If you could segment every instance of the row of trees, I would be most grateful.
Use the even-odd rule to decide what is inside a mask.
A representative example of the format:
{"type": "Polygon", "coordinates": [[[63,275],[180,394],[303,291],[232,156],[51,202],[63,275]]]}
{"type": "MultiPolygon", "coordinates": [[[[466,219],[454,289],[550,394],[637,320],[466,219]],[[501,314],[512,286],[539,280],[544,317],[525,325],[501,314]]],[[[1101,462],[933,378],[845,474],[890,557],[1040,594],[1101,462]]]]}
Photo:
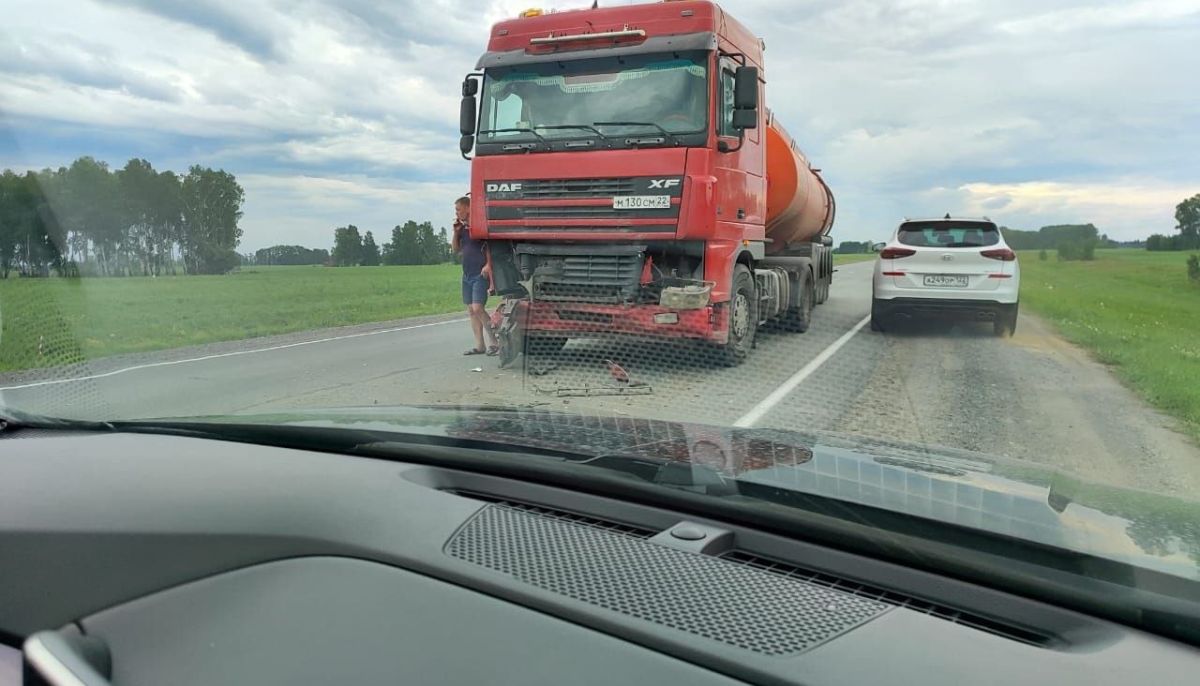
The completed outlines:
{"type": "Polygon", "coordinates": [[[1008,227],[999,227],[1006,242],[1013,250],[1029,250],[1054,249],[1065,243],[1078,243],[1091,242],[1101,247],[1117,247],[1117,243],[1109,239],[1106,234],[1101,234],[1092,223],[1084,224],[1060,225],[1045,226],[1035,231],[1012,229],[1008,227]]]}
{"type": "Polygon", "coordinates": [[[1147,239],[1146,248],[1152,251],[1174,251],[1200,249],[1200,194],[1196,194],[1177,205],[1175,214],[1177,234],[1172,236],[1154,234],[1147,239]]]}
{"type": "Polygon", "coordinates": [[[335,266],[417,265],[438,264],[450,261],[452,256],[446,228],[435,231],[430,222],[417,223],[411,220],[393,228],[390,241],[379,247],[371,231],[361,234],[357,226],[351,225],[335,229],[331,263],[335,266]]]}
{"type": "Polygon", "coordinates": [[[330,252],[325,249],[312,249],[297,245],[278,245],[257,250],[253,255],[252,260],[243,260],[258,265],[324,265],[330,262],[330,252]]]}
{"type": "Polygon", "coordinates": [[[237,265],[240,259],[235,250],[243,233],[237,224],[241,218],[244,192],[232,174],[195,165],[183,177],[171,171],[157,172],[147,160],[131,159],[121,170],[111,171],[106,163],[82,156],[67,167],[18,174],[6,169],[0,177],[0,278],[7,278],[14,270],[24,276],[73,275],[81,274],[110,276],[175,274],[178,266],[188,273],[223,273],[237,265]]]}
{"type": "Polygon", "coordinates": [[[873,244],[868,241],[859,242],[857,241],[842,241],[833,252],[837,254],[863,254],[873,252],[873,244]]]}

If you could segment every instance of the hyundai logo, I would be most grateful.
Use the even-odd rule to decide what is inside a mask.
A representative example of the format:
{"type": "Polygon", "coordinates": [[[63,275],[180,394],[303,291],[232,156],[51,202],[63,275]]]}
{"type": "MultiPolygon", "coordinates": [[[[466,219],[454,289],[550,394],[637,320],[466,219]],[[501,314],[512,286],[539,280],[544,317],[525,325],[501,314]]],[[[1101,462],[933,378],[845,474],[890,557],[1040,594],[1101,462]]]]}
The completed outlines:
{"type": "Polygon", "coordinates": [[[945,254],[940,257],[944,261],[951,261],[954,259],[953,255],[949,254],[945,254]]]}

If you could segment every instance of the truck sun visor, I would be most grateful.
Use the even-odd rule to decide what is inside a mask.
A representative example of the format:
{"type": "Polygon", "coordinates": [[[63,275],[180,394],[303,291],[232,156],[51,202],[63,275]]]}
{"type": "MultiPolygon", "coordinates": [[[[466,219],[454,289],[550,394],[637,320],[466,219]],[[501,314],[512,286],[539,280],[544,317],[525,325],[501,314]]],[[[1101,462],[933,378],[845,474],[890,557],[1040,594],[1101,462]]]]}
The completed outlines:
{"type": "Polygon", "coordinates": [[[693,50],[713,50],[717,48],[717,35],[712,32],[698,32],[692,33],[652,37],[633,45],[577,50],[563,53],[529,54],[523,49],[499,52],[489,52],[480,57],[475,69],[485,69],[497,67],[539,62],[544,62],[548,59],[559,61],[584,59],[605,56],[617,56],[625,54],[693,50]]]}

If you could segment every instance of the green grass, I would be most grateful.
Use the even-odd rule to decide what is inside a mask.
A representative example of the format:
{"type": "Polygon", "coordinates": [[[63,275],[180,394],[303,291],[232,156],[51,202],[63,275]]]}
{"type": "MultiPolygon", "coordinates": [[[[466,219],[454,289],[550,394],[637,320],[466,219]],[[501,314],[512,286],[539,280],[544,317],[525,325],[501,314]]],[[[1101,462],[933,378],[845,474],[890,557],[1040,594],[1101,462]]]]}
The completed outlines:
{"type": "Polygon", "coordinates": [[[1114,366],[1115,373],[1155,406],[1180,419],[1194,438],[1200,440],[1200,286],[1189,281],[1186,272],[1187,252],[1151,252],[1139,250],[1099,250],[1092,262],[1058,262],[1052,250],[1047,261],[1039,261],[1036,250],[1020,253],[1022,274],[1021,303],[1052,323],[1063,336],[1091,351],[1099,361],[1114,366]]]}
{"type": "Polygon", "coordinates": [[[145,351],[460,310],[460,266],[448,264],[427,266],[334,268],[316,267],[254,267],[226,276],[185,276],[152,278],[16,279],[0,280],[0,371],[50,366],[116,354],[145,351]]]}
{"type": "Polygon", "coordinates": [[[865,254],[833,254],[834,265],[846,264],[873,260],[877,257],[877,253],[869,253],[865,254]]]}

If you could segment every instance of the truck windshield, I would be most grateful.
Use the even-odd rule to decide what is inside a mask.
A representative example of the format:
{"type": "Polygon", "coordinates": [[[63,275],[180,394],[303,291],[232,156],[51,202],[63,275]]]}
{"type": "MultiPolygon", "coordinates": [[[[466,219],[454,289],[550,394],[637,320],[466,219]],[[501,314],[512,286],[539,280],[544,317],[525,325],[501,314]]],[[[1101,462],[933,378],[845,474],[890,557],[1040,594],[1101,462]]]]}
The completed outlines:
{"type": "Polygon", "coordinates": [[[491,143],[533,139],[532,131],[547,139],[598,138],[593,122],[638,122],[630,125],[604,125],[603,134],[615,138],[627,135],[660,135],[664,130],[670,134],[705,133],[708,122],[707,102],[708,76],[706,52],[695,52],[531,64],[488,70],[483,91],[480,143],[491,143]]]}

